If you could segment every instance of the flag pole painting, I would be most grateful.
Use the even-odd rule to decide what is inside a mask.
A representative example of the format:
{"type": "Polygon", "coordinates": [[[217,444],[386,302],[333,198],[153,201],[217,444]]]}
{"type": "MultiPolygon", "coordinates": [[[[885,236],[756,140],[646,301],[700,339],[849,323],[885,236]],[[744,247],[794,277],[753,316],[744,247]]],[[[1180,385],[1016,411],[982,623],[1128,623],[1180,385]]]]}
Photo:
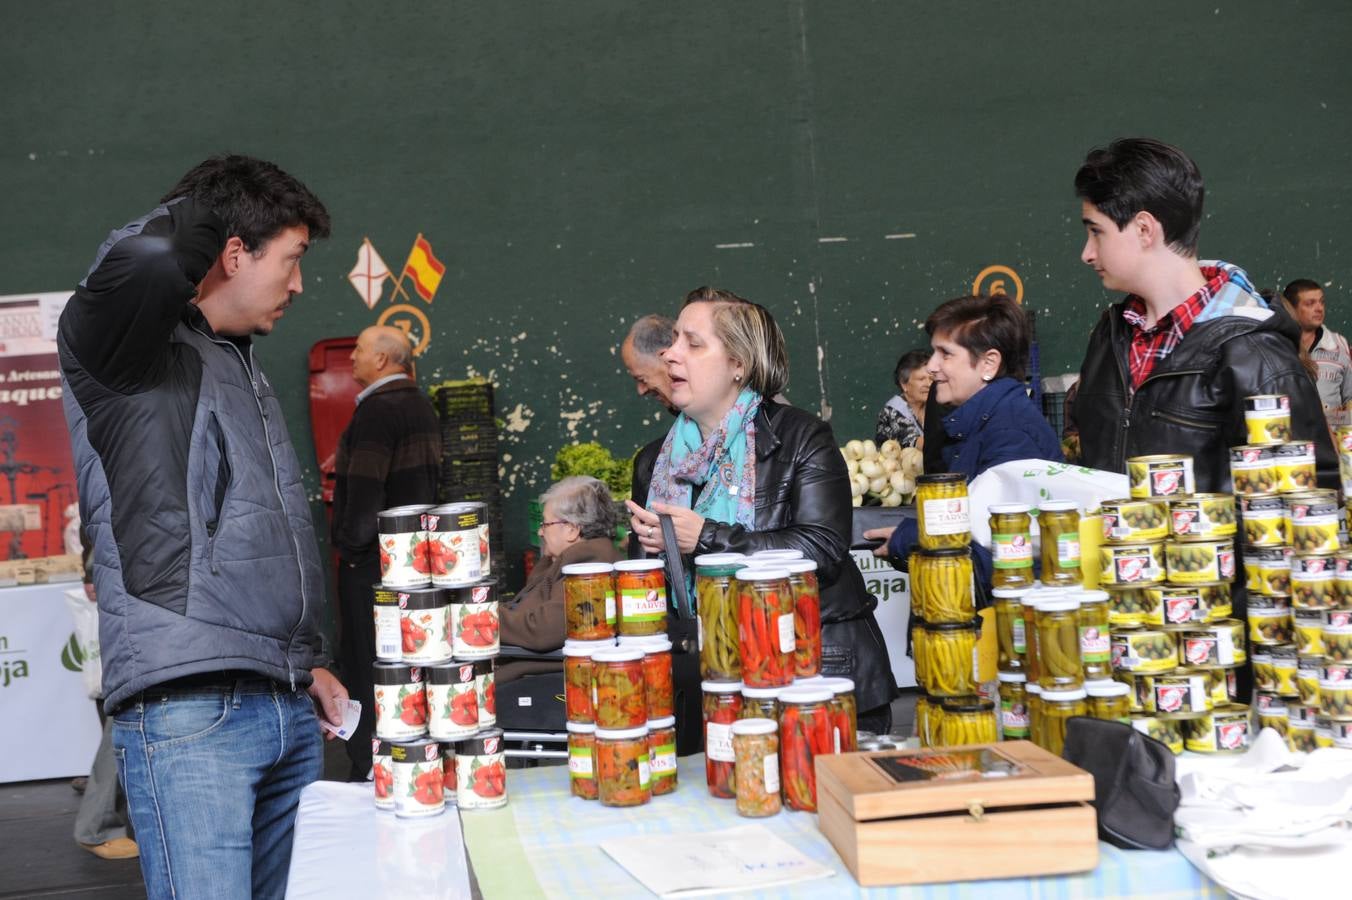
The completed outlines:
{"type": "Polygon", "coordinates": [[[426,237],[419,232],[396,279],[369,239],[365,238],[358,249],[356,263],[348,275],[349,282],[367,307],[372,310],[381,302],[387,281],[392,281],[393,285],[390,295],[391,304],[379,316],[377,324],[399,327],[407,333],[414,346],[415,356],[421,356],[428,348],[431,338],[430,323],[422,309],[414,303],[410,291],[428,306],[432,303],[446,271],[446,265],[438,259],[426,237]]]}

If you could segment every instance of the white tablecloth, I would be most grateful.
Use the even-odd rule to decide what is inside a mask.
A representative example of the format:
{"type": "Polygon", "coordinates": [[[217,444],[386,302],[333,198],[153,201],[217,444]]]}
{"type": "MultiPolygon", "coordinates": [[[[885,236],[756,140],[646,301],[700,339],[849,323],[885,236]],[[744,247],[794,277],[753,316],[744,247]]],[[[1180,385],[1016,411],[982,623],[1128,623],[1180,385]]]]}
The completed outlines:
{"type": "Polygon", "coordinates": [[[67,649],[75,627],[63,593],[81,586],[77,583],[0,587],[0,732],[4,737],[4,749],[0,754],[0,783],[87,775],[102,735],[94,701],[88,697],[78,666],[67,649]]]}

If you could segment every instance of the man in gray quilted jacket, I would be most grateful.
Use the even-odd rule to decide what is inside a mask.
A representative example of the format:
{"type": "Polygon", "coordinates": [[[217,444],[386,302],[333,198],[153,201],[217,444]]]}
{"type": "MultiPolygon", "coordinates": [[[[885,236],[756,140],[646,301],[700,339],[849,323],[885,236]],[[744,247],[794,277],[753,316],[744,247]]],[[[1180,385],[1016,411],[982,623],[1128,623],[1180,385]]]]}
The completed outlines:
{"type": "Polygon", "coordinates": [[[208,159],[188,172],[152,212],[111,233],[62,314],[58,334],[65,408],[77,464],[82,516],[93,543],[93,569],[99,607],[106,707],[114,716],[113,741],[149,897],[280,897],[284,894],[299,792],[322,772],[322,741],[316,710],[336,725],[348,693],[325,667],[318,622],[324,598],[322,572],[300,470],[273,388],[254,356],[252,337],[268,334],[302,288],[301,260],[311,241],[329,234],[328,211],[302,183],[273,164],[241,155],[208,159]]]}

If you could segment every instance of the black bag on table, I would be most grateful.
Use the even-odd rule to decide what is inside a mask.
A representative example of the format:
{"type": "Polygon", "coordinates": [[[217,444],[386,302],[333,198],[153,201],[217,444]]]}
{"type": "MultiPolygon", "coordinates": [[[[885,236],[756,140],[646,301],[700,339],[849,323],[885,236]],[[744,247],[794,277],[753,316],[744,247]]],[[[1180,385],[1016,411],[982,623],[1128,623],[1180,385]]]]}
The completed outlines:
{"type": "Polygon", "coordinates": [[[1123,723],[1078,716],[1068,719],[1063,754],[1067,761],[1089,772],[1094,778],[1099,837],[1113,845],[1127,849],[1168,849],[1175,839],[1173,815],[1180,802],[1180,792],[1175,780],[1175,759],[1169,747],[1123,723]]]}
{"type": "Polygon", "coordinates": [[[683,616],[694,606],[688,600],[684,562],[678,548],[670,515],[660,515],[659,520],[664,539],[664,555],[668,600],[668,635],[672,644],[674,702],[677,728],[676,751],[679,757],[703,752],[702,697],[698,640],[698,619],[683,616]]]}

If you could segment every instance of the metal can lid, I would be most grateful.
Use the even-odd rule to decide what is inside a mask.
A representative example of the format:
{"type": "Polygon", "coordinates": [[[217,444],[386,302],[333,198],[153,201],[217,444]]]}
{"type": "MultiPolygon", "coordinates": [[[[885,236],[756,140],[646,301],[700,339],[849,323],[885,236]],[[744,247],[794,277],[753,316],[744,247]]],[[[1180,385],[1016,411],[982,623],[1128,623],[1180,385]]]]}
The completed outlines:
{"type": "Polygon", "coordinates": [[[1080,600],[1074,596],[1069,598],[1045,600],[1036,605],[1039,612],[1065,612],[1078,610],[1081,604],[1080,600]]]}
{"type": "Polygon", "coordinates": [[[970,556],[970,550],[965,547],[961,548],[950,548],[918,549],[913,552],[918,556],[930,558],[945,558],[966,557],[970,556]]]}
{"type": "Polygon", "coordinates": [[[619,648],[638,650],[642,651],[646,654],[658,653],[672,650],[672,643],[669,638],[664,635],[655,635],[633,636],[623,635],[619,637],[619,648]]]}
{"type": "Polygon", "coordinates": [[[966,479],[962,473],[934,473],[932,474],[924,474],[917,476],[916,481],[917,485],[924,484],[944,484],[961,482],[965,483],[966,479]]]}
{"type": "Polygon", "coordinates": [[[614,565],[607,563],[590,562],[592,563],[575,563],[562,566],[560,570],[563,575],[587,575],[610,574],[614,571],[614,565]]]}
{"type": "Polygon", "coordinates": [[[1078,700],[1084,700],[1087,696],[1087,691],[1083,688],[1071,688],[1073,689],[1055,690],[1042,690],[1041,695],[1044,702],[1070,702],[1078,700]]]}
{"type": "Polygon", "coordinates": [[[1029,589],[1025,588],[993,588],[991,592],[993,597],[1000,599],[1019,599],[1029,593],[1029,589]]]}
{"type": "Polygon", "coordinates": [[[711,554],[704,554],[694,557],[694,563],[697,568],[712,567],[720,567],[743,563],[747,557],[740,553],[715,553],[711,554]]]}
{"type": "Polygon", "coordinates": [[[414,532],[422,529],[422,514],[431,509],[431,505],[407,505],[383,510],[377,513],[378,527],[378,532],[388,534],[414,532]]]}
{"type": "Polygon", "coordinates": [[[474,756],[494,754],[502,751],[503,730],[499,728],[488,728],[478,732],[470,737],[457,742],[456,752],[458,756],[474,756]]]}
{"type": "Polygon", "coordinates": [[[569,733],[584,734],[592,734],[597,730],[595,723],[582,723],[570,721],[566,723],[566,729],[569,733]]]}
{"type": "Polygon", "coordinates": [[[1047,500],[1039,504],[1039,508],[1041,512],[1060,512],[1079,511],[1079,505],[1076,501],[1070,500],[1047,500]]]}
{"type": "Polygon", "coordinates": [[[994,504],[988,507],[988,513],[996,515],[1009,515],[1026,514],[1031,511],[1031,506],[1027,504],[1015,503],[1009,504],[994,504]]]}
{"type": "Polygon", "coordinates": [[[596,740],[609,740],[613,741],[624,740],[631,740],[647,737],[649,730],[646,725],[625,729],[596,729],[596,740]]]}
{"type": "Polygon", "coordinates": [[[1088,696],[1097,697],[1114,697],[1127,695],[1131,689],[1127,684],[1111,680],[1096,680],[1086,682],[1084,688],[1088,696]]]}
{"type": "Polygon", "coordinates": [[[941,623],[925,622],[923,626],[926,631],[950,631],[979,629],[980,625],[980,619],[978,618],[969,622],[947,623],[941,623]]]}
{"type": "Polygon", "coordinates": [[[450,593],[445,588],[437,587],[417,587],[402,589],[397,592],[397,602],[400,608],[413,609],[434,609],[441,608],[451,605],[450,593]]]}
{"type": "Polygon", "coordinates": [[[787,689],[784,687],[751,687],[742,682],[740,690],[741,694],[746,698],[755,699],[777,699],[781,692],[787,689]]]}
{"type": "Polygon", "coordinates": [[[816,561],[805,559],[796,559],[794,560],[785,560],[782,567],[791,574],[803,574],[817,571],[818,567],[816,561]]]}
{"type": "Polygon", "coordinates": [[[675,715],[651,720],[647,721],[647,726],[650,732],[667,729],[675,727],[675,715]]]}
{"type": "Polygon", "coordinates": [[[1026,691],[1031,694],[1041,696],[1044,692],[1041,686],[1036,682],[1028,682],[1026,685],[1026,691]]]}
{"type": "Polygon", "coordinates": [[[1109,602],[1110,597],[1107,591],[1094,589],[1075,591],[1074,595],[1082,605],[1088,603],[1104,603],[1109,602]]]}
{"type": "Polygon", "coordinates": [[[473,683],[475,676],[475,667],[473,662],[450,661],[433,665],[429,665],[424,668],[428,683],[442,685],[448,684],[473,683]]]}
{"type": "Polygon", "coordinates": [[[804,553],[800,550],[792,548],[775,548],[755,551],[750,555],[749,559],[753,561],[774,560],[786,561],[804,558],[804,553]]]}
{"type": "Polygon", "coordinates": [[[1022,672],[1004,672],[1002,671],[997,673],[998,680],[1003,683],[1026,683],[1027,679],[1026,673],[1022,672]]]}
{"type": "Polygon", "coordinates": [[[778,725],[774,720],[766,718],[748,718],[738,720],[732,723],[731,728],[732,735],[756,735],[777,733],[778,725]]]}
{"type": "Polygon", "coordinates": [[[637,661],[642,660],[645,654],[640,650],[617,648],[616,649],[600,650],[591,655],[595,663],[617,663],[637,661]]]}
{"type": "Polygon", "coordinates": [[[423,667],[406,663],[392,662],[375,662],[373,666],[373,683],[380,685],[398,685],[421,682],[423,678],[423,667]]]}
{"type": "Polygon", "coordinates": [[[750,581],[783,580],[789,578],[789,573],[785,568],[754,567],[747,567],[737,571],[735,576],[738,581],[750,581]]]}
{"type": "Polygon", "coordinates": [[[824,679],[821,686],[831,691],[835,695],[846,693],[852,693],[855,689],[855,684],[853,680],[849,678],[836,676],[832,676],[824,679]]]}
{"type": "Polygon", "coordinates": [[[944,711],[953,713],[974,712],[980,713],[993,711],[995,702],[976,696],[960,696],[958,697],[946,697],[941,702],[941,706],[944,711]]]}
{"type": "Polygon", "coordinates": [[[565,641],[562,649],[563,655],[573,657],[590,657],[596,653],[617,647],[613,639],[592,640],[588,641],[571,639],[565,641]]]}
{"type": "Polygon", "coordinates": [[[658,570],[662,569],[666,565],[661,559],[637,559],[635,560],[621,560],[614,563],[614,569],[618,572],[638,572],[658,570]]]}
{"type": "Polygon", "coordinates": [[[740,694],[742,687],[741,681],[711,681],[707,680],[701,682],[701,690],[707,693],[724,694],[740,694]]]}

